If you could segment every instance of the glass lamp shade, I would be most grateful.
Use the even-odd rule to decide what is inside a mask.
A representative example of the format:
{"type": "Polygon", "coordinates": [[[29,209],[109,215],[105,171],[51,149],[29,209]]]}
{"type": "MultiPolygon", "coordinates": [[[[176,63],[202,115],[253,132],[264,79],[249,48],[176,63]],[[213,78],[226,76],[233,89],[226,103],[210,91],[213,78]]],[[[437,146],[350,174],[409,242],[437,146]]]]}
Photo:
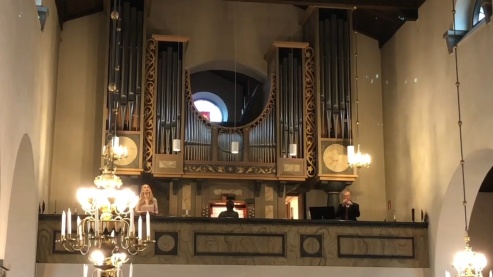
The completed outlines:
{"type": "Polygon", "coordinates": [[[77,199],[83,210],[89,214],[94,214],[96,209],[101,210],[101,215],[108,214],[111,219],[112,213],[115,212],[118,214],[124,214],[128,213],[129,209],[133,209],[136,205],[138,201],[138,196],[134,192],[129,189],[115,190],[104,189],[88,188],[80,188],[77,192],[77,199]]]}
{"type": "Polygon", "coordinates": [[[110,189],[117,189],[121,187],[122,186],[122,182],[120,178],[116,175],[111,173],[105,173],[95,178],[94,182],[97,188],[110,189]]]}
{"type": "Polygon", "coordinates": [[[238,154],[239,152],[239,142],[237,141],[232,141],[231,144],[231,153],[234,154],[238,154]]]}
{"type": "Polygon", "coordinates": [[[472,251],[472,250],[467,244],[465,249],[457,253],[454,258],[452,265],[456,270],[458,274],[457,276],[464,277],[478,277],[482,276],[482,271],[486,265],[487,261],[485,255],[477,252],[472,251]]]}
{"type": "Polygon", "coordinates": [[[296,156],[297,156],[297,144],[291,143],[293,144],[289,144],[289,156],[293,157],[296,156]]]}
{"type": "Polygon", "coordinates": [[[172,146],[173,151],[176,152],[180,152],[181,150],[181,140],[179,139],[173,139],[172,146]]]}

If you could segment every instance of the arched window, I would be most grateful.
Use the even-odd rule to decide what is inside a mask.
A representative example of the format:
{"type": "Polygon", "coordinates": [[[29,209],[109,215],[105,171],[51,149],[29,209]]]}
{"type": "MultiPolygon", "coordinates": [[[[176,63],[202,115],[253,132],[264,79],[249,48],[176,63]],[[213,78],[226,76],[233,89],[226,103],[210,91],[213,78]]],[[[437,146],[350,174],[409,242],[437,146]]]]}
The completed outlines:
{"type": "Polygon", "coordinates": [[[219,107],[214,103],[208,100],[204,99],[199,99],[194,101],[194,104],[198,111],[211,122],[222,122],[223,120],[223,115],[219,107]]]}
{"type": "Polygon", "coordinates": [[[476,1],[473,12],[473,26],[477,25],[479,23],[484,20],[487,22],[489,22],[492,13],[492,9],[491,0],[476,0],[476,1]]]}

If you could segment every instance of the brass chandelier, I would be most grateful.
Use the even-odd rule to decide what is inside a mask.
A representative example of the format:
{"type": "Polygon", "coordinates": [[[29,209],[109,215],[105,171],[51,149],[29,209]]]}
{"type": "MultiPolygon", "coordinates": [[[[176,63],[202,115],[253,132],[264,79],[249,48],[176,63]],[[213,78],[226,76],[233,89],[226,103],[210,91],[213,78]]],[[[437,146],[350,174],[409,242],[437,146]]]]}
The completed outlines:
{"type": "MultiPolygon", "coordinates": [[[[116,121],[118,113],[118,99],[120,90],[115,81],[115,77],[120,68],[117,56],[117,41],[112,38],[112,53],[110,53],[110,68],[113,74],[109,74],[108,95],[108,133],[105,145],[102,150],[103,165],[101,169],[101,174],[95,178],[94,183],[96,187],[88,188],[80,188],[77,193],[77,198],[85,215],[77,216],[75,229],[72,224],[73,216],[69,208],[67,212],[63,211],[61,221],[61,237],[56,242],[61,244],[69,252],[79,251],[83,255],[87,255],[95,270],[91,276],[114,277],[122,276],[121,266],[128,261],[127,254],[134,255],[145,250],[148,245],[155,242],[151,237],[149,212],[145,217],[145,238],[143,230],[143,218],[139,216],[136,229],[134,218],[134,209],[139,199],[137,195],[128,188],[121,189],[122,181],[116,174],[116,167],[115,162],[126,157],[128,153],[126,148],[119,145],[119,140],[116,129],[116,121]]],[[[121,31],[120,24],[120,15],[118,11],[120,4],[118,0],[114,0],[111,14],[112,34],[113,38],[117,37],[116,33],[121,31]]],[[[88,267],[84,264],[84,276],[86,276],[88,267]]]]}

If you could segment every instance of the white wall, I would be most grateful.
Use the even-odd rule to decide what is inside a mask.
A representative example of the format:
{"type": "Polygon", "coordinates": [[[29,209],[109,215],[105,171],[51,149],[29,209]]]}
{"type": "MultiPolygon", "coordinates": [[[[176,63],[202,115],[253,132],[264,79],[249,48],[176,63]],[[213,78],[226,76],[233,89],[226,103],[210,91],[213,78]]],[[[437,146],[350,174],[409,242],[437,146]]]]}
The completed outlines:
{"type": "MultiPolygon", "coordinates": [[[[381,61],[380,52],[378,41],[360,34],[358,34],[357,42],[358,48],[358,86],[360,133],[358,138],[354,132],[354,143],[360,143],[362,153],[369,153],[372,158],[372,165],[368,168],[357,169],[358,179],[350,186],[346,188],[351,191],[352,199],[360,205],[361,217],[357,220],[372,221],[382,221],[386,218],[385,165],[384,161],[383,122],[382,106],[381,61]]],[[[353,131],[356,132],[356,108],[355,103],[356,97],[353,90],[353,131]]],[[[399,217],[398,221],[403,221],[399,217]]]]}
{"type": "Polygon", "coordinates": [[[147,30],[149,34],[178,35],[189,37],[190,39],[185,58],[185,67],[193,70],[214,69],[225,69],[234,70],[235,52],[235,40],[236,42],[236,58],[239,72],[246,72],[245,67],[250,71],[248,75],[256,77],[265,77],[267,66],[263,56],[269,49],[273,41],[298,41],[301,37],[300,28],[297,24],[304,11],[292,5],[280,5],[236,2],[217,0],[161,0],[152,2],[147,30]],[[225,68],[216,68],[220,66],[228,66],[225,68]]]}
{"type": "MultiPolygon", "coordinates": [[[[53,0],[44,1],[44,5],[50,9],[50,14],[46,22],[44,32],[41,32],[35,3],[31,0],[7,0],[2,2],[0,13],[0,45],[0,92],[2,100],[0,104],[0,173],[0,259],[4,259],[7,253],[15,254],[20,251],[28,251],[25,262],[30,263],[29,268],[34,265],[34,258],[35,245],[30,249],[11,248],[6,250],[7,229],[10,223],[23,217],[30,218],[38,211],[31,206],[38,206],[38,202],[48,196],[50,174],[49,167],[51,161],[54,109],[54,102],[56,91],[56,83],[59,29],[56,8],[53,0]],[[23,170],[34,170],[33,177],[23,190],[27,189],[34,195],[29,204],[18,210],[10,212],[10,207],[18,207],[11,201],[25,201],[18,195],[11,195],[14,178],[14,168],[22,138],[26,135],[29,142],[34,162],[34,168],[27,168],[23,170]],[[9,217],[9,213],[16,216],[9,217]]],[[[36,230],[37,226],[36,220],[32,220],[22,227],[36,230]]],[[[13,260],[4,262],[15,264],[13,260]]],[[[15,272],[11,276],[18,276],[15,272]]],[[[8,232],[16,232],[12,229],[8,232]]]]}
{"type": "MultiPolygon", "coordinates": [[[[430,217],[430,241],[431,261],[436,276],[442,276],[445,269],[452,270],[450,264],[454,252],[463,249],[463,222],[461,214],[462,189],[456,188],[462,184],[458,174],[460,157],[454,56],[448,53],[443,35],[450,27],[452,22],[452,4],[437,0],[427,0],[419,10],[419,19],[415,22],[407,22],[382,49],[382,63],[383,87],[386,181],[388,198],[396,203],[398,218],[410,218],[410,208],[424,209],[430,217]],[[449,212],[456,207],[459,214],[449,212]]],[[[491,73],[493,69],[491,50],[493,43],[492,28],[491,24],[480,26],[459,44],[459,59],[464,148],[466,167],[466,179],[470,211],[480,184],[493,162],[480,155],[487,156],[493,146],[493,125],[491,104],[493,100],[491,73]],[[472,171],[476,171],[476,175],[468,174],[472,171]]]]}
{"type": "Polygon", "coordinates": [[[103,122],[102,118],[106,53],[105,55],[106,35],[105,14],[98,13],[64,23],[60,46],[59,59],[58,92],[56,102],[55,139],[54,137],[51,191],[50,198],[50,214],[54,211],[54,202],[57,201],[57,212],[71,208],[80,208],[76,200],[76,191],[81,186],[92,187],[94,178],[99,174],[103,122]]]}

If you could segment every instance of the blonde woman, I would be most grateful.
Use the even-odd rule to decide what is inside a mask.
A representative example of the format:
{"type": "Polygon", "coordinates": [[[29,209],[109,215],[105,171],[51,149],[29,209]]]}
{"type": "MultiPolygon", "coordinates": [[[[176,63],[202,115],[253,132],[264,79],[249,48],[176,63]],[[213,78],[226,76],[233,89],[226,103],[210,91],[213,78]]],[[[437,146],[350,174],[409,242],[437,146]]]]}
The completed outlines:
{"type": "Polygon", "coordinates": [[[149,185],[145,184],[143,185],[142,185],[140,194],[139,201],[136,206],[135,209],[137,213],[143,213],[148,212],[152,214],[157,214],[158,212],[158,206],[156,198],[154,198],[152,191],[149,185]]]}

